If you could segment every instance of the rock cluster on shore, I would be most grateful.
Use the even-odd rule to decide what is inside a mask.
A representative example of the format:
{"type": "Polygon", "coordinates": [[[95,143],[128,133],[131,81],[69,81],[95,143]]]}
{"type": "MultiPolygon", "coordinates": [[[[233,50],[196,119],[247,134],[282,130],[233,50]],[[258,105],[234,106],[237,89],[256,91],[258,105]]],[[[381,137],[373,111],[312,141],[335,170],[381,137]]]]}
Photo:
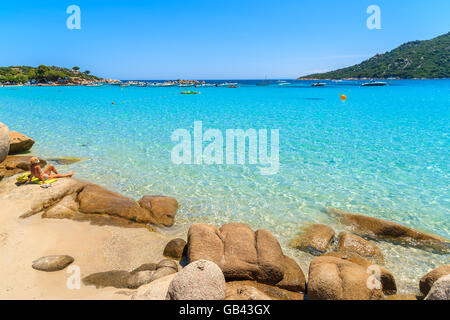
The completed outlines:
{"type": "Polygon", "coordinates": [[[152,206],[141,207],[139,203],[132,199],[106,189],[102,187],[88,182],[72,178],[68,179],[60,179],[52,184],[50,189],[42,189],[33,184],[23,185],[17,185],[14,179],[6,180],[0,191],[0,196],[7,195],[9,199],[15,199],[17,208],[20,209],[22,219],[39,213],[44,218],[53,218],[60,219],[64,218],[83,221],[88,220],[98,223],[135,226],[140,223],[142,227],[148,224],[171,226],[174,222],[178,204],[174,198],[161,196],[151,196],[152,206]],[[26,199],[22,196],[27,193],[26,199]]]}

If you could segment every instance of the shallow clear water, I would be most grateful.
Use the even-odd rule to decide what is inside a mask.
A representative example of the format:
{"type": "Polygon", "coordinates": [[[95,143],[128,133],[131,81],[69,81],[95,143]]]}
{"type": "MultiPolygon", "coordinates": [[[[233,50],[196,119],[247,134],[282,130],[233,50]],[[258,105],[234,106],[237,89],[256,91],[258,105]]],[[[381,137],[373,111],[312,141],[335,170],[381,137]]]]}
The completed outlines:
{"type": "MultiPolygon", "coordinates": [[[[236,89],[224,88],[199,88],[201,95],[181,95],[182,88],[96,87],[30,87],[0,88],[0,122],[37,140],[32,152],[45,158],[71,156],[89,159],[60,169],[75,170],[77,177],[84,178],[135,198],[148,194],[163,194],[176,197],[180,203],[176,226],[165,232],[185,233],[190,223],[200,221],[219,225],[232,221],[244,222],[255,228],[266,228],[274,233],[291,255],[297,256],[305,272],[310,256],[288,248],[287,244],[305,222],[327,223],[339,231],[344,228],[321,211],[324,207],[334,207],[357,213],[393,220],[418,229],[450,238],[449,150],[450,146],[450,80],[412,80],[408,81],[393,81],[388,87],[360,87],[351,82],[313,88],[300,81],[291,87],[274,85],[265,87],[246,85],[236,89]],[[277,175],[263,176],[256,165],[176,165],[171,162],[171,150],[175,144],[170,138],[173,131],[182,127],[192,132],[194,121],[202,121],[204,129],[280,129],[280,169],[277,175]],[[340,94],[348,95],[346,103],[340,100],[340,94]]],[[[395,275],[402,291],[417,290],[419,278],[434,267],[449,263],[450,255],[439,255],[379,242],[387,261],[387,266],[395,275]]]]}

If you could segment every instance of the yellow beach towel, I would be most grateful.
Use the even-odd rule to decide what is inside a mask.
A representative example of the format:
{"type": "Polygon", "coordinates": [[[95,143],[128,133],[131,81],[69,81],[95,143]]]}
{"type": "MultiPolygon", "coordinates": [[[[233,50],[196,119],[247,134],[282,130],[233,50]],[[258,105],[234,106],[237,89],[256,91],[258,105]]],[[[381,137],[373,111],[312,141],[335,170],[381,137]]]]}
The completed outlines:
{"type": "MultiPolygon", "coordinates": [[[[25,173],[20,175],[16,178],[16,180],[17,182],[21,184],[22,184],[28,181],[28,180],[30,173],[25,173]]],[[[38,178],[34,177],[31,181],[31,183],[42,185],[44,183],[38,178]]],[[[46,183],[49,184],[54,182],[58,180],[56,179],[49,179],[51,180],[46,180],[46,183]]]]}

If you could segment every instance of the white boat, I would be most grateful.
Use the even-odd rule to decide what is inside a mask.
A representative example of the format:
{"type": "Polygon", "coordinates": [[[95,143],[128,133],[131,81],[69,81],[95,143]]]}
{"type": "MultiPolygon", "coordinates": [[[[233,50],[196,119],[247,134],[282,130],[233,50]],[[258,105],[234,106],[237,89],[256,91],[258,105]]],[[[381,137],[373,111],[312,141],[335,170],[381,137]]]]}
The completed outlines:
{"type": "Polygon", "coordinates": [[[319,87],[327,85],[325,84],[327,83],[316,82],[318,83],[313,83],[312,86],[315,87],[319,87]]]}
{"type": "Polygon", "coordinates": [[[367,83],[364,83],[360,86],[386,86],[387,84],[386,82],[376,81],[373,80],[367,83]]]}

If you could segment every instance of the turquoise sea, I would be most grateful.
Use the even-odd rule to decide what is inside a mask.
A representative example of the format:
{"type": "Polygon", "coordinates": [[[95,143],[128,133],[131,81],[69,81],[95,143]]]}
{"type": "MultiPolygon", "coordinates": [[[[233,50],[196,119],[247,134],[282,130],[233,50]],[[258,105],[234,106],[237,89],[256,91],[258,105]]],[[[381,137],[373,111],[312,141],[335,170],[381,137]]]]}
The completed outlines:
{"type": "MultiPolygon", "coordinates": [[[[200,95],[180,95],[183,88],[173,87],[165,88],[105,86],[97,87],[0,87],[0,122],[37,140],[32,152],[44,158],[71,156],[88,159],[59,169],[63,171],[76,170],[76,177],[86,179],[135,198],[148,194],[162,194],[176,197],[181,205],[174,228],[161,231],[184,235],[191,222],[205,222],[219,225],[232,221],[248,223],[253,228],[265,228],[274,233],[288,253],[297,258],[306,274],[310,255],[288,248],[288,243],[306,222],[326,223],[340,232],[344,228],[322,211],[327,206],[395,221],[411,227],[450,238],[450,160],[450,80],[392,80],[387,87],[360,87],[356,81],[330,82],[324,87],[311,87],[310,82],[292,81],[290,86],[279,86],[275,80],[271,86],[256,86],[254,81],[242,81],[239,88],[198,88],[200,95]],[[171,162],[171,150],[177,144],[170,139],[173,130],[183,128],[192,132],[194,121],[202,121],[204,129],[263,129],[280,129],[280,169],[277,175],[263,176],[256,165],[176,165],[171,162]],[[344,103],[340,98],[341,94],[348,96],[344,103]]],[[[401,292],[416,292],[421,276],[433,268],[450,262],[450,256],[378,242],[385,256],[386,267],[394,273],[401,292]]]]}

